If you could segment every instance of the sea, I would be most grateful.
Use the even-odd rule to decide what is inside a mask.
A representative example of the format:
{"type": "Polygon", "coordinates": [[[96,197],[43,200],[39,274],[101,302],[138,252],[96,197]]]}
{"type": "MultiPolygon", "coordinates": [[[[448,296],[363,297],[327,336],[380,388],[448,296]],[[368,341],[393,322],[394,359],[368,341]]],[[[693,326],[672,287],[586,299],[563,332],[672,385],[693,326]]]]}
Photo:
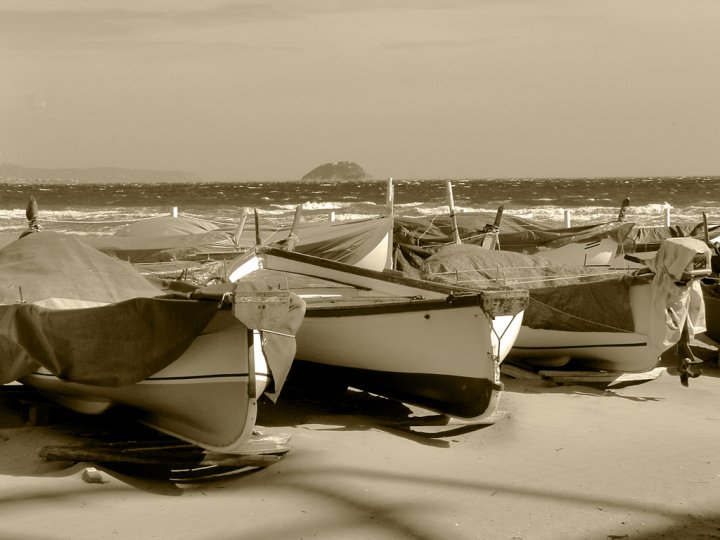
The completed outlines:
{"type": "Polygon", "coordinates": [[[710,224],[720,224],[720,176],[696,176],[689,177],[588,178],[576,179],[403,179],[330,182],[312,181],[214,182],[184,183],[68,183],[28,181],[0,183],[0,233],[20,232],[27,227],[26,208],[31,197],[36,199],[41,229],[82,234],[113,234],[129,222],[173,213],[208,220],[221,225],[236,225],[243,212],[256,210],[262,224],[269,227],[286,225],[292,222],[298,205],[303,222],[327,219],[345,220],[389,214],[388,200],[392,200],[392,212],[402,216],[431,216],[448,213],[451,194],[455,212],[495,212],[502,204],[504,213],[562,226],[569,220],[572,226],[616,220],[623,200],[630,199],[624,220],[645,226],[662,226],[669,216],[672,225],[698,224],[702,222],[704,213],[710,224]],[[387,195],[392,184],[392,197],[387,195]]]}

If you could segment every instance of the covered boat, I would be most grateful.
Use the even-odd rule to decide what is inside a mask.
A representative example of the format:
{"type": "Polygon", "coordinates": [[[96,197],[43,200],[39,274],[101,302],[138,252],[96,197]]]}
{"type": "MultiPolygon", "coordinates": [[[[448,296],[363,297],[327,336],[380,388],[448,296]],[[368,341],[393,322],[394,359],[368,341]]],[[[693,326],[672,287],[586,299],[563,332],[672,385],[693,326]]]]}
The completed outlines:
{"type": "Polygon", "coordinates": [[[661,354],[680,340],[680,332],[686,323],[690,325],[690,337],[704,328],[704,313],[701,299],[698,295],[698,278],[709,273],[709,249],[700,240],[686,239],[669,239],[662,247],[652,267],[653,272],[634,274],[560,265],[544,258],[489,250],[470,245],[447,246],[425,260],[419,271],[420,277],[481,289],[500,281],[512,287],[529,289],[530,302],[511,355],[522,358],[551,359],[570,357],[586,367],[614,371],[644,371],[655,367],[661,354]]]}
{"type": "Polygon", "coordinates": [[[131,265],[101,253],[72,236],[47,232],[33,233],[0,249],[0,383],[18,380],[41,391],[50,398],[79,412],[98,414],[112,406],[122,406],[138,420],[158,430],[212,451],[231,452],[242,448],[254,428],[258,399],[263,392],[275,397],[281,389],[295,353],[294,335],[302,319],[304,302],[295,295],[257,289],[232,287],[199,289],[187,294],[167,294],[138,273],[131,265]]]}
{"type": "Polygon", "coordinates": [[[228,278],[239,283],[260,280],[295,292],[307,303],[305,318],[297,336],[297,353],[292,372],[311,375],[321,389],[324,384],[350,386],[414,404],[451,416],[480,421],[487,419],[495,412],[502,387],[499,376],[499,364],[509,352],[520,328],[523,310],[527,304],[527,292],[497,289],[471,292],[458,287],[412,279],[393,271],[377,272],[303,254],[261,247],[234,261],[228,269],[228,278]]]}
{"type": "Polygon", "coordinates": [[[122,229],[117,235],[89,237],[85,241],[102,252],[133,263],[154,263],[172,261],[212,259],[231,259],[254,247],[259,239],[260,245],[286,247],[291,241],[295,251],[360,267],[381,270],[387,266],[391,249],[392,217],[380,217],[343,221],[324,221],[300,223],[294,229],[290,226],[271,229],[263,228],[256,234],[254,227],[230,228],[221,228],[194,218],[164,216],[140,221],[122,229]]]}
{"type": "Polygon", "coordinates": [[[720,343],[720,284],[716,282],[702,285],[706,314],[706,334],[716,342],[720,343]]]}
{"type": "Polygon", "coordinates": [[[559,228],[552,225],[515,216],[503,215],[499,229],[495,230],[492,224],[497,215],[483,212],[464,212],[456,214],[427,217],[396,217],[394,227],[394,243],[426,248],[439,248],[445,245],[456,243],[454,230],[457,223],[457,237],[462,244],[484,245],[488,235],[496,235],[498,250],[541,256],[556,262],[581,266],[606,266],[610,264],[618,248],[632,228],[632,224],[618,221],[565,228],[559,228]]]}

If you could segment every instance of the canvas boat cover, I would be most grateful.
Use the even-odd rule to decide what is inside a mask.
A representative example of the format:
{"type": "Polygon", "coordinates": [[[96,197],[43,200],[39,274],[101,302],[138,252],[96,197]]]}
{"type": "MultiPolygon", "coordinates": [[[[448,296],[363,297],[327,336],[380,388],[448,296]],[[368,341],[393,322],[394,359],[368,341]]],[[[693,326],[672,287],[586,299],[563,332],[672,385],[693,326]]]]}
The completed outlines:
{"type": "MultiPolygon", "coordinates": [[[[587,243],[605,238],[613,238],[621,245],[634,224],[617,221],[566,228],[558,228],[548,224],[513,216],[503,216],[499,227],[498,242],[501,250],[529,254],[536,254],[546,249],[555,249],[571,243],[587,243]]],[[[395,217],[394,236],[395,243],[419,246],[436,246],[454,243],[452,218],[448,215],[442,215],[431,217],[395,217]]],[[[459,236],[463,244],[482,244],[488,229],[494,221],[494,215],[482,212],[463,212],[455,215],[459,236]]]]}
{"type": "Polygon", "coordinates": [[[703,290],[706,315],[706,334],[716,342],[720,342],[720,283],[717,282],[713,283],[701,284],[703,290]]]}
{"type": "Polygon", "coordinates": [[[125,226],[115,234],[119,236],[175,236],[189,234],[200,234],[220,229],[220,227],[212,222],[196,218],[184,216],[180,217],[166,216],[162,216],[136,221],[125,226]]]}
{"type": "MultiPolygon", "coordinates": [[[[690,237],[698,239],[702,239],[705,233],[704,224],[702,223],[695,225],[651,226],[634,226],[624,240],[622,244],[622,251],[627,254],[649,252],[654,252],[658,250],[663,241],[672,238],[677,238],[690,237]]],[[[708,227],[708,233],[711,238],[720,235],[720,225],[713,225],[708,227]]]]}
{"type": "MultiPolygon", "coordinates": [[[[255,246],[255,228],[246,227],[239,240],[235,239],[236,230],[228,228],[193,233],[193,222],[187,222],[186,218],[175,218],[169,217],[161,223],[150,220],[138,222],[133,235],[93,236],[83,237],[84,241],[104,253],[132,263],[154,263],[189,259],[202,254],[237,253],[255,246]]],[[[392,231],[392,218],[381,217],[349,221],[329,221],[301,223],[295,234],[296,238],[295,251],[349,264],[353,264],[364,257],[380,243],[382,239],[392,231]]],[[[290,227],[276,229],[261,229],[261,241],[263,245],[286,246],[290,235],[290,227]]]]}
{"type": "Polygon", "coordinates": [[[671,238],[662,243],[655,258],[648,263],[649,268],[654,271],[652,308],[649,338],[650,344],[658,348],[665,348],[678,342],[684,326],[687,325],[689,339],[706,330],[706,321],[702,287],[699,279],[687,280],[685,277],[689,269],[700,266],[710,270],[712,250],[703,242],[693,238],[671,238]]]}
{"type": "Polygon", "coordinates": [[[600,269],[559,264],[539,256],[485,249],[479,246],[462,244],[444,246],[422,261],[418,274],[419,278],[439,281],[474,289],[481,289],[503,287],[529,290],[530,302],[523,316],[523,325],[533,328],[554,330],[606,332],[611,331],[633,331],[634,327],[629,297],[629,289],[633,281],[632,277],[600,269]]]}
{"type": "MultiPolygon", "coordinates": [[[[223,291],[196,289],[191,293],[168,293],[144,278],[129,264],[101,253],[74,236],[44,232],[31,234],[0,249],[0,383],[4,384],[22,378],[42,366],[60,378],[79,383],[106,386],[119,386],[138,382],[167,366],[180,356],[205,327],[220,307],[219,299],[232,289],[223,291]],[[89,307],[67,307],[78,304],[80,300],[89,307]]],[[[271,321],[260,315],[241,321],[250,328],[275,329],[284,334],[294,335],[302,319],[305,305],[300,298],[293,298],[285,318],[278,317],[271,321]]],[[[269,335],[268,340],[275,340],[267,360],[273,374],[286,372],[295,352],[294,339],[269,335]]]]}

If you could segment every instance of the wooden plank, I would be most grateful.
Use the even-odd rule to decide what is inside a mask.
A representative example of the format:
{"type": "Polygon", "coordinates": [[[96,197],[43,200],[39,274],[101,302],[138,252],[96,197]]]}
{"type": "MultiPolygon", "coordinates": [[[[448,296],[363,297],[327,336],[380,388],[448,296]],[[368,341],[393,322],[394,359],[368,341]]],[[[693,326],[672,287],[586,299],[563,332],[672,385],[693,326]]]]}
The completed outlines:
{"type": "Polygon", "coordinates": [[[539,380],[543,378],[540,375],[536,373],[511,364],[509,364],[502,362],[500,369],[501,373],[516,379],[526,379],[539,380]]]}
{"type": "Polygon", "coordinates": [[[265,454],[258,455],[213,453],[171,452],[123,452],[115,448],[99,447],[47,446],[40,449],[39,456],[49,461],[61,461],[134,464],[139,465],[163,465],[169,468],[193,468],[209,466],[240,467],[266,467],[273,464],[282,459],[283,455],[265,454]]]}
{"type": "Polygon", "coordinates": [[[540,372],[543,377],[548,379],[555,383],[606,383],[610,386],[627,382],[653,380],[660,376],[662,373],[666,372],[666,368],[660,367],[646,372],[634,373],[602,372],[554,372],[545,370],[540,372]]]}
{"type": "Polygon", "coordinates": [[[221,467],[266,467],[280,460],[291,449],[287,444],[291,434],[277,434],[271,435],[253,434],[242,450],[230,453],[211,452],[179,440],[167,439],[145,440],[103,443],[99,442],[61,446],[47,446],[40,449],[39,455],[49,461],[61,460],[78,462],[115,463],[138,465],[157,465],[172,469],[188,468],[189,469],[212,466],[221,467]]]}

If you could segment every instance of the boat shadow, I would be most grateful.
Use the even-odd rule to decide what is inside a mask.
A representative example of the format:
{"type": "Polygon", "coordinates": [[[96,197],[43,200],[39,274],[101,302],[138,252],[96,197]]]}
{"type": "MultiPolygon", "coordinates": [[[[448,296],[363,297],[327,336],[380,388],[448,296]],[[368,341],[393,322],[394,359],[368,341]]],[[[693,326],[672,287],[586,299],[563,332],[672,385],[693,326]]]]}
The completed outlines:
{"type": "Polygon", "coordinates": [[[184,483],[198,483],[245,476],[262,469],[254,466],[198,467],[175,467],[150,460],[146,463],[116,460],[107,462],[90,460],[49,458],[43,454],[47,449],[91,450],[99,446],[111,449],[117,444],[122,450],[126,445],[174,450],[187,454],[190,447],[201,450],[143,425],[135,420],[122,409],[112,409],[100,415],[85,415],[68,410],[45,399],[33,389],[23,388],[19,391],[0,392],[0,455],[0,476],[63,478],[77,476],[79,482],[106,483],[113,479],[150,493],[169,496],[179,496],[184,491],[178,486],[184,483]]]}
{"type": "Polygon", "coordinates": [[[269,427],[293,427],[319,425],[325,430],[340,431],[355,431],[378,430],[424,445],[441,448],[450,448],[449,437],[483,429],[495,423],[495,418],[478,422],[466,422],[402,402],[352,388],[325,394],[319,397],[317,390],[296,386],[286,386],[276,404],[263,397],[259,404],[257,425],[269,427]]]}
{"type": "MultiPolygon", "coordinates": [[[[511,375],[502,374],[502,380],[506,392],[527,393],[556,393],[577,394],[604,397],[613,397],[636,402],[659,401],[664,398],[619,393],[621,389],[650,383],[659,376],[674,378],[681,385],[680,361],[677,347],[673,347],[662,355],[656,367],[660,369],[661,373],[648,373],[648,378],[643,378],[641,373],[637,378],[618,383],[610,383],[606,381],[591,382],[587,380],[582,382],[560,382],[562,378],[555,379],[548,375],[539,376],[540,368],[536,369],[536,378],[516,378],[511,375]]],[[[688,378],[687,385],[691,390],[694,382],[704,377],[720,378],[720,369],[718,353],[719,347],[717,343],[701,335],[691,345],[691,349],[698,363],[691,367],[697,377],[688,378]]],[[[582,362],[572,360],[558,369],[563,370],[571,370],[583,371],[582,362]]],[[[553,373],[550,369],[541,373],[553,373]]],[[[529,365],[520,363],[527,369],[529,365]]],[[[588,371],[588,376],[593,373],[588,371]]]]}

